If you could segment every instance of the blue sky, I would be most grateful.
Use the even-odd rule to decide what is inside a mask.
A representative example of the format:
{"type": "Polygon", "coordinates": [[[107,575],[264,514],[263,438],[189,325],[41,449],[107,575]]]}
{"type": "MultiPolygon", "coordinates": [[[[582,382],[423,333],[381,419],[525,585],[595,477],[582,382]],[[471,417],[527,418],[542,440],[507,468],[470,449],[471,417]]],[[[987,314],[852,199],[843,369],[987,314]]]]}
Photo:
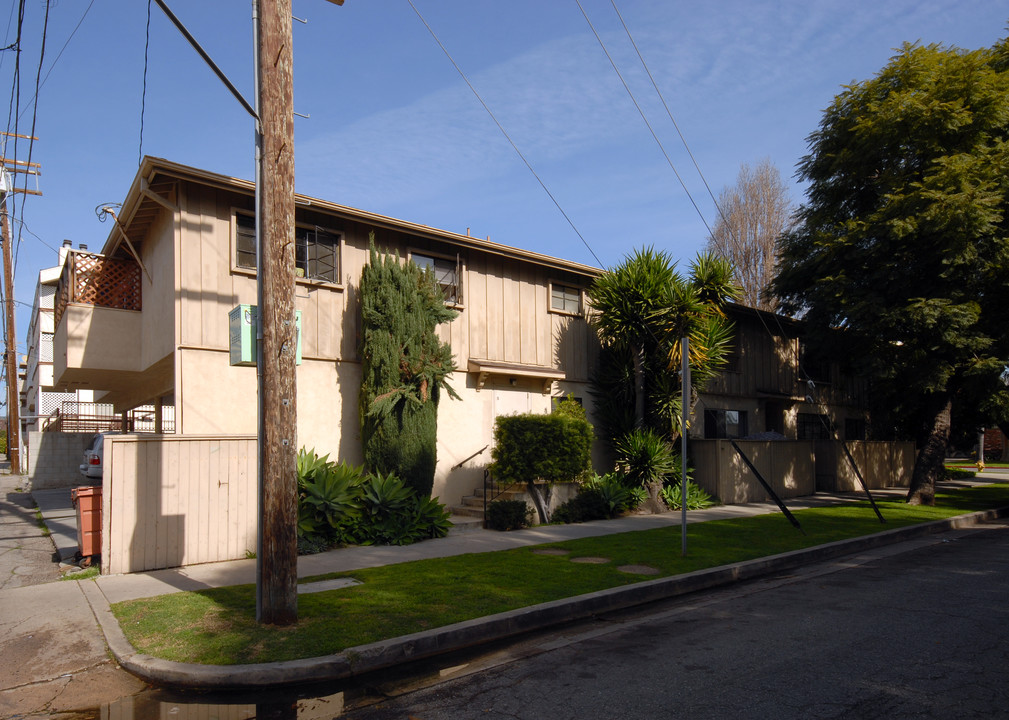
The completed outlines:
{"type": "MultiPolygon", "coordinates": [[[[296,119],[296,185],[301,193],[431,226],[474,235],[592,265],[613,266],[636,247],[654,245],[686,264],[704,246],[707,230],[610,65],[575,0],[413,0],[580,233],[584,244],[453,68],[407,0],[347,0],[342,8],[321,0],[294,0],[294,14],[309,24],[295,23],[295,110],[311,117],[296,119]]],[[[28,0],[22,32],[18,131],[27,134],[36,118],[32,161],[42,163],[41,196],[18,199],[15,213],[17,330],[21,353],[38,270],[52,265],[64,237],[99,250],[111,228],[97,219],[94,207],[123,199],[135,174],[141,150],[141,103],[144,108],[142,152],[245,179],[253,175],[253,122],[156,7],[151,8],[146,87],[143,93],[147,3],[137,0],[50,0],[41,91],[32,107],[46,2],[28,0]]],[[[904,40],[987,48],[1004,35],[1009,10],[992,0],[813,0],[674,2],[655,0],[617,0],[618,7],[714,193],[734,183],[740,165],[769,157],[789,181],[823,110],[844,84],[873,76],[904,40]]],[[[582,4],[628,82],[707,222],[714,224],[714,206],[637,59],[610,0],[582,0],[582,4]]],[[[246,0],[168,0],[170,6],[250,101],[253,97],[251,3],[246,0]]],[[[10,50],[0,53],[0,85],[12,96],[15,56],[10,50]]],[[[0,18],[7,46],[16,39],[16,2],[0,18]]],[[[28,146],[17,144],[17,159],[27,159],[28,146]]],[[[802,189],[793,183],[793,201],[802,201],[802,189]]]]}

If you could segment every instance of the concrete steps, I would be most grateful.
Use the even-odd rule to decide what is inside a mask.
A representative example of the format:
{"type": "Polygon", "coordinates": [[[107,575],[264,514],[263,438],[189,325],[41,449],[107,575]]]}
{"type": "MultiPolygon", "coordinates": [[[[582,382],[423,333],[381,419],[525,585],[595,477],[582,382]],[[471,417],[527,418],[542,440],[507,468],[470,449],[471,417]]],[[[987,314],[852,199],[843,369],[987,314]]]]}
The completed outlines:
{"type": "MultiPolygon", "coordinates": [[[[477,518],[482,523],[484,515],[484,487],[475,488],[473,495],[464,496],[459,504],[448,507],[453,515],[453,522],[456,516],[470,518],[477,518]]],[[[502,491],[492,487],[488,488],[489,494],[488,503],[495,500],[519,500],[528,502],[529,496],[524,490],[512,489],[502,491]]]]}
{"type": "Polygon", "coordinates": [[[477,530],[483,529],[483,518],[474,516],[465,516],[456,514],[453,509],[453,513],[449,519],[452,525],[448,535],[456,535],[477,530]]]}

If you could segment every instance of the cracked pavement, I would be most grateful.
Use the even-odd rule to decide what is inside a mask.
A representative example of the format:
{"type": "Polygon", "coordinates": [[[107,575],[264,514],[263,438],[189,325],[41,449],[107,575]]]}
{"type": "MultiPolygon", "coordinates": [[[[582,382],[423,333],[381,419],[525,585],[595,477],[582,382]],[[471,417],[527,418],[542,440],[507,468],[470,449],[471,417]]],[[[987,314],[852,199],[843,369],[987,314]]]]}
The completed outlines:
{"type": "Polygon", "coordinates": [[[146,686],[140,681],[119,669],[108,654],[104,638],[90,605],[76,581],[57,582],[60,576],[53,543],[41,530],[35,518],[34,502],[28,492],[18,492],[22,480],[18,476],[0,475],[0,659],[0,718],[25,718],[71,716],[80,711],[92,710],[112,697],[136,693],[146,686]]]}

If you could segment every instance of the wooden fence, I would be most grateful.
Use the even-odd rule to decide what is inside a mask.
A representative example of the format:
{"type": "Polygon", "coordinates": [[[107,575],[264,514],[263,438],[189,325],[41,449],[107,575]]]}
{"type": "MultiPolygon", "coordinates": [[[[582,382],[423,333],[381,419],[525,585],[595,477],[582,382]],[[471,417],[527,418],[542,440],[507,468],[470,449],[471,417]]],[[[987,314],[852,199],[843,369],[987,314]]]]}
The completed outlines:
{"type": "MultiPolygon", "coordinates": [[[[737,444],[780,498],[800,497],[818,492],[860,492],[862,489],[839,441],[768,441],[736,440],[737,444]]],[[[728,440],[691,440],[689,455],[695,482],[706,491],[728,505],[769,500],[767,493],[728,440]]],[[[914,443],[908,442],[853,441],[846,443],[869,489],[909,485],[915,453],[914,443]]]]}
{"type": "MultiPolygon", "coordinates": [[[[689,451],[690,464],[694,469],[694,480],[700,487],[726,504],[738,504],[764,501],[770,498],[753,473],[732,446],[732,440],[691,440],[689,451]]],[[[815,480],[814,441],[767,441],[737,440],[736,443],[765,480],[782,499],[813,494],[816,490],[815,480]]]]}
{"type": "Polygon", "coordinates": [[[256,549],[258,497],[257,486],[257,445],[255,436],[112,435],[105,438],[104,460],[102,538],[102,574],[117,574],[244,558],[256,549]]]}

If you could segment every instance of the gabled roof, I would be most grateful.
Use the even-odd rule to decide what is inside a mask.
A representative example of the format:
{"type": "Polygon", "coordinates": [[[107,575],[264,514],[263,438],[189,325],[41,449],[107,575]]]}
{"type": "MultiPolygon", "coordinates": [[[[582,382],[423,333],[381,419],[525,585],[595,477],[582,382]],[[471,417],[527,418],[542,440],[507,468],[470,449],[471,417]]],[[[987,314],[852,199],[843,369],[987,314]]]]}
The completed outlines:
{"type": "MultiPolygon", "coordinates": [[[[155,157],[145,156],[119,214],[119,221],[131,239],[141,240],[162,209],[177,210],[174,184],[176,180],[183,180],[251,195],[255,194],[255,184],[250,181],[218,174],[155,157]]],[[[296,193],[295,198],[296,206],[303,208],[307,207],[377,227],[390,229],[500,256],[594,277],[604,272],[598,268],[478,238],[397,219],[296,193]]],[[[103,247],[102,253],[109,256],[118,250],[123,241],[123,231],[115,224],[103,247]]]]}

